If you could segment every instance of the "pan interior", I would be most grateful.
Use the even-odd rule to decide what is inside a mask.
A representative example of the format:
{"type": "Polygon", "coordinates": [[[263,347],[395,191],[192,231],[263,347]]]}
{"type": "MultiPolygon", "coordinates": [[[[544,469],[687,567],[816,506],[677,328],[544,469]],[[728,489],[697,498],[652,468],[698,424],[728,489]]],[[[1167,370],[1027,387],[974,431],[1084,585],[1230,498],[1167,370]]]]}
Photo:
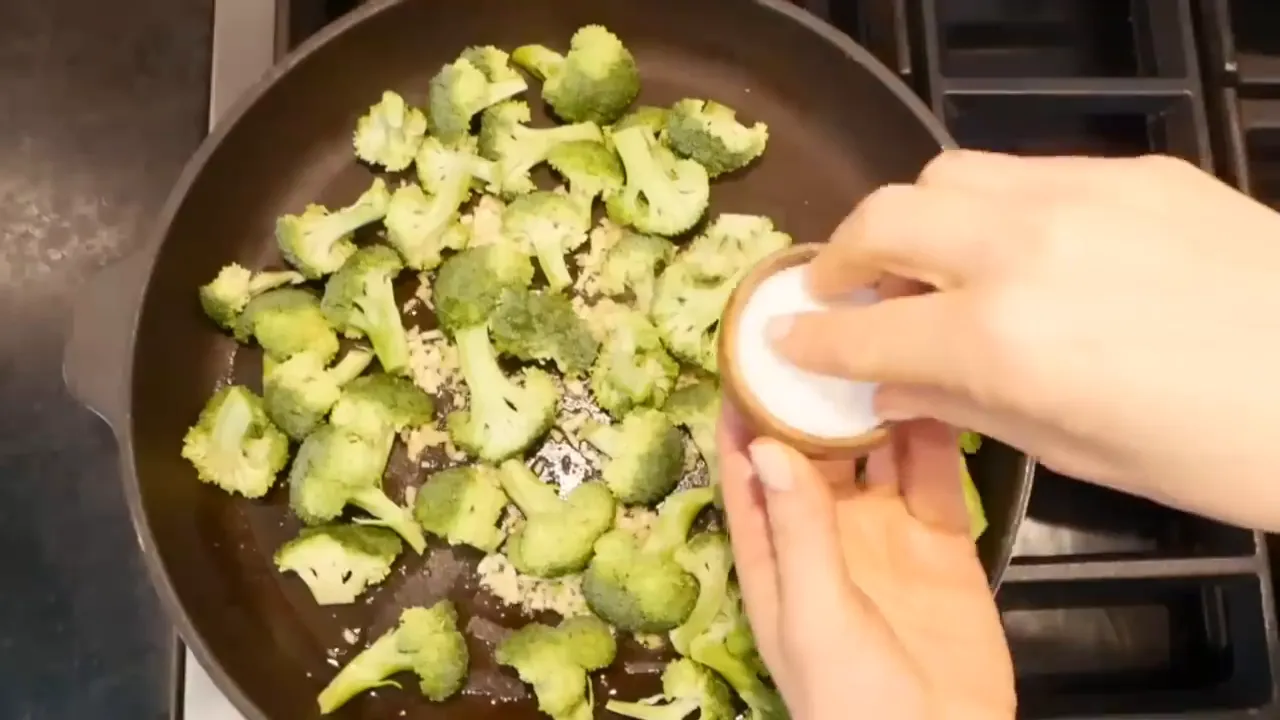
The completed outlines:
{"type": "MultiPolygon", "coordinates": [[[[270,556],[299,526],[287,512],[284,482],[264,501],[244,501],[200,483],[179,454],[183,434],[215,387],[231,379],[259,388],[260,356],[220,334],[200,313],[194,290],[231,260],[253,267],[282,265],[271,235],[275,217],[315,201],[336,206],[352,201],[374,176],[354,161],[350,144],[355,120],[388,87],[421,104],[432,74],[468,44],[492,44],[509,49],[532,41],[562,48],[577,26],[601,22],[620,35],[637,56],[643,79],[642,104],[666,104],[683,97],[709,98],[732,105],[744,120],[769,123],[770,147],[757,167],[713,184],[711,211],[767,214],[800,241],[822,242],[857,200],[882,183],[911,181],[940,145],[924,125],[878,78],[831,43],[776,10],[741,0],[562,0],[522,3],[494,0],[447,4],[423,0],[358,12],[360,20],[318,47],[305,51],[224,131],[187,188],[165,235],[140,315],[133,372],[131,431],[142,518],[157,566],[185,614],[187,640],[206,651],[213,673],[250,716],[282,719],[314,716],[316,695],[344,660],[394,623],[402,608],[448,596],[458,603],[464,624],[474,616],[508,627],[521,625],[523,616],[477,589],[472,573],[479,553],[435,544],[421,559],[406,551],[388,581],[352,606],[319,609],[299,581],[276,573],[270,556]]],[[[351,702],[338,717],[536,717],[533,703],[495,704],[493,698],[526,695],[512,673],[495,669],[484,642],[473,637],[471,691],[435,708],[413,691],[388,688],[351,702]]],[[[659,692],[657,674],[627,673],[662,657],[623,639],[618,663],[597,681],[596,698],[638,698],[659,692]]],[[[400,448],[392,461],[386,488],[395,500],[424,477],[400,448]]],[[[529,95],[538,125],[549,122],[534,94],[529,95]]],[[[413,321],[427,328],[432,320],[423,313],[413,321]]],[[[994,517],[992,535],[1006,531],[994,517]]]]}

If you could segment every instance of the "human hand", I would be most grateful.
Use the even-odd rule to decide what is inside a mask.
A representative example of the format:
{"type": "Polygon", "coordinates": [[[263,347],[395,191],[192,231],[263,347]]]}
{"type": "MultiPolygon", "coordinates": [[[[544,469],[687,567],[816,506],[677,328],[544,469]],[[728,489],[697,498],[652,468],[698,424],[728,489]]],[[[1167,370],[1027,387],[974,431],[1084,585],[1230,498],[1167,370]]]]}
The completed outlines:
{"type": "Polygon", "coordinates": [[[937,288],[937,292],[888,299],[873,306],[806,315],[776,330],[778,350],[799,366],[882,384],[877,401],[883,419],[930,417],[990,435],[1040,458],[1050,468],[1251,528],[1280,529],[1280,444],[1274,439],[1280,413],[1280,216],[1183,161],[1157,156],[1132,159],[1030,158],[950,150],[931,162],[914,185],[886,186],[871,195],[848,217],[811,265],[812,291],[829,298],[875,281],[898,296],[906,286],[937,288]]]}
{"type": "Polygon", "coordinates": [[[718,436],[724,504],[743,600],[759,650],[795,720],[819,720],[867,717],[879,720],[980,720],[1014,718],[1016,705],[1011,661],[994,602],[970,535],[961,482],[957,433],[938,422],[923,420],[896,425],[888,444],[869,455],[865,488],[856,486],[854,462],[813,462],[773,439],[752,439],[727,401],[718,436]]]}

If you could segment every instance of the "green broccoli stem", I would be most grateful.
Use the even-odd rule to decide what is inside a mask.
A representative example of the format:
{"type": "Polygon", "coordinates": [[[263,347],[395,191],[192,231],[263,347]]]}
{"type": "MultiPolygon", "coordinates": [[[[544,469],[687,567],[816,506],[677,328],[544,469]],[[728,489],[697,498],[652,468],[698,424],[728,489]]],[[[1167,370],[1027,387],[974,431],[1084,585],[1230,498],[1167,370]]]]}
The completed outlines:
{"type": "Polygon", "coordinates": [[[426,544],[424,532],[413,517],[411,511],[396,504],[378,487],[369,487],[355,491],[350,498],[350,503],[370,514],[376,519],[375,524],[389,528],[399,534],[416,553],[421,554],[426,550],[426,544]]]}
{"type": "Polygon", "coordinates": [[[533,240],[533,247],[541,268],[548,281],[549,288],[554,291],[559,291],[572,285],[572,277],[565,261],[564,248],[553,238],[541,238],[533,240]]]}
{"type": "Polygon", "coordinates": [[[606,710],[613,713],[638,720],[681,720],[699,709],[699,702],[693,698],[684,698],[662,705],[651,704],[636,702],[624,702],[613,700],[607,701],[606,710]]]}
{"type": "Polygon", "coordinates": [[[564,56],[541,45],[527,45],[516,48],[511,55],[511,60],[516,64],[542,80],[558,72],[564,61],[564,56]]]}
{"type": "Polygon", "coordinates": [[[673,645],[680,654],[688,656],[693,639],[701,635],[712,625],[725,601],[728,587],[729,567],[727,563],[723,568],[711,568],[694,573],[689,567],[682,568],[695,576],[699,584],[699,592],[694,608],[684,623],[670,632],[669,636],[673,645]]]}
{"type": "Polygon", "coordinates": [[[704,508],[714,500],[714,490],[709,487],[700,487],[677,492],[669,497],[660,508],[657,519],[644,547],[645,552],[658,553],[673,552],[684,544],[694,521],[704,508]]]}
{"type": "Polygon", "coordinates": [[[502,487],[508,496],[526,518],[556,511],[562,502],[554,488],[541,480],[522,462],[514,459],[503,463],[500,469],[502,487]]]}
{"type": "Polygon", "coordinates": [[[677,204],[681,201],[675,188],[654,156],[650,144],[652,139],[643,128],[633,127],[617,133],[612,136],[615,149],[624,166],[628,185],[633,186],[640,189],[649,205],[664,206],[670,204],[677,204]]]}
{"type": "Polygon", "coordinates": [[[411,658],[399,650],[394,630],[383,635],[343,667],[318,696],[317,700],[321,714],[332,713],[356,695],[368,690],[384,686],[401,687],[398,683],[387,678],[396,673],[412,669],[411,658]]]}
{"type": "Polygon", "coordinates": [[[305,278],[299,273],[292,271],[274,271],[272,272],[261,272],[252,276],[248,288],[250,297],[255,296],[272,289],[289,284],[295,284],[303,282],[305,278]]]}
{"type": "Polygon", "coordinates": [[[469,391],[472,416],[484,416],[491,417],[500,412],[508,412],[505,397],[512,394],[511,382],[502,371],[489,338],[487,326],[482,324],[458,330],[455,334],[460,369],[469,391]]]}
{"type": "Polygon", "coordinates": [[[218,411],[211,434],[212,444],[220,458],[234,458],[237,464],[244,455],[243,444],[253,422],[253,409],[237,391],[231,391],[225,397],[218,411]]]}
{"type": "Polygon", "coordinates": [[[712,669],[722,676],[750,709],[750,717],[754,720],[772,720],[786,717],[785,707],[779,695],[764,682],[750,664],[732,654],[722,642],[699,642],[694,645],[692,652],[692,659],[712,669]]]}
{"type": "Polygon", "coordinates": [[[357,204],[325,216],[319,224],[321,230],[314,233],[312,237],[321,237],[325,239],[324,245],[326,249],[331,248],[355,231],[364,226],[379,220],[385,215],[385,210],[366,204],[357,204]]]}
{"type": "Polygon", "coordinates": [[[528,86],[523,78],[512,79],[489,83],[486,90],[484,102],[485,107],[493,105],[517,95],[526,90],[528,86]]]}
{"type": "Polygon", "coordinates": [[[351,350],[333,367],[327,371],[330,378],[340,387],[359,377],[372,362],[374,354],[363,349],[356,348],[351,350]]]}
{"type": "Polygon", "coordinates": [[[364,316],[360,328],[370,340],[383,370],[390,374],[403,374],[409,367],[409,352],[408,343],[391,282],[387,280],[377,282],[366,288],[366,294],[356,302],[364,316]]]}
{"type": "MultiPolygon", "coordinates": [[[[599,422],[592,421],[584,428],[583,435],[587,442],[601,452],[608,456],[613,457],[620,453],[623,449],[622,434],[615,425],[610,425],[599,422]]],[[[622,355],[622,352],[615,352],[614,355],[622,355]]]]}

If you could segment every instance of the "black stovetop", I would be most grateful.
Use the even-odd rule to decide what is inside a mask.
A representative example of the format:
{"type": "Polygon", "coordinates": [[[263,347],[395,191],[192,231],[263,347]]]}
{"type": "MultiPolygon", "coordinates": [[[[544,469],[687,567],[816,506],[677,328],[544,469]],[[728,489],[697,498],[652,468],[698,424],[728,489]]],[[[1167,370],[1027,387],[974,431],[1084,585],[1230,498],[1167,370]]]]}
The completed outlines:
{"type": "MultiPolygon", "coordinates": [[[[1123,156],[1162,151],[1186,158],[1280,208],[1280,2],[1268,0],[797,0],[869,47],[923,96],[963,146],[1031,154],[1074,153],[1123,156]]],[[[1116,717],[1121,715],[1226,718],[1278,714],[1274,595],[1265,538],[1062,477],[1042,468],[1037,475],[1029,514],[998,600],[1013,649],[1023,717],[1116,717]]],[[[278,55],[354,5],[353,0],[279,0],[274,34],[278,55]]]]}

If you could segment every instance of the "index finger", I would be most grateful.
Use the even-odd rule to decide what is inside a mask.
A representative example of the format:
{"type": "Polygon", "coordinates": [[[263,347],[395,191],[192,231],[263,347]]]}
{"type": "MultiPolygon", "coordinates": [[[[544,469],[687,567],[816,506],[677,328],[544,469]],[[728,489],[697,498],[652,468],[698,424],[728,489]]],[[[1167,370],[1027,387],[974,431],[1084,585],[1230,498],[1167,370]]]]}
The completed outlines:
{"type": "Polygon", "coordinates": [[[811,292],[819,299],[836,299],[855,289],[871,285],[884,275],[893,275],[944,290],[961,287],[995,266],[997,243],[1001,237],[1019,237],[1025,234],[1021,215],[990,197],[955,188],[918,185],[885,185],[866,197],[840,225],[811,262],[808,273],[811,292]]]}

